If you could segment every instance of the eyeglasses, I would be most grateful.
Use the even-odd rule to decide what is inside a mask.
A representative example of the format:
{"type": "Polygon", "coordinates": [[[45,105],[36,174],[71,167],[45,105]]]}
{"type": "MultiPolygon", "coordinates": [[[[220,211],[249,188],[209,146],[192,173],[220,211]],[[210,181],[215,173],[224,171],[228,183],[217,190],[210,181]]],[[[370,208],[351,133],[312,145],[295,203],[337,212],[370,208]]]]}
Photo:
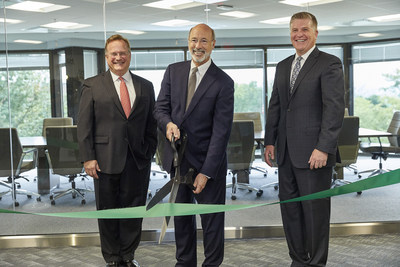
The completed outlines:
{"type": "Polygon", "coordinates": [[[129,53],[127,52],[111,52],[113,53],[108,53],[108,55],[114,58],[116,58],[118,56],[122,58],[123,58],[127,57],[129,53]]]}
{"type": "Polygon", "coordinates": [[[206,39],[203,39],[199,40],[194,38],[189,40],[191,44],[197,44],[199,42],[203,45],[207,45],[210,41],[206,39]]]}

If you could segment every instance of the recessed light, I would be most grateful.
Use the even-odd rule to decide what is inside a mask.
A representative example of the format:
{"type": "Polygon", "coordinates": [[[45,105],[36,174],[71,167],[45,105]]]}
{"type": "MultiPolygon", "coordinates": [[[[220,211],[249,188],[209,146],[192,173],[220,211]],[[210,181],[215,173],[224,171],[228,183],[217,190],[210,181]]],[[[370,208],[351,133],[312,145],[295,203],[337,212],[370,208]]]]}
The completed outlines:
{"type": "Polygon", "coordinates": [[[291,17],[280,17],[282,18],[278,18],[266,20],[260,21],[260,23],[271,24],[289,24],[290,22],[291,17]]]}
{"type": "Polygon", "coordinates": [[[36,40],[31,40],[17,39],[19,40],[14,40],[15,43],[20,43],[35,44],[40,44],[44,42],[36,40]]]}
{"type": "Polygon", "coordinates": [[[58,29],[77,29],[92,26],[88,24],[81,24],[73,22],[68,22],[58,21],[60,22],[55,22],[43,25],[40,26],[42,27],[58,29]]]}
{"type": "Polygon", "coordinates": [[[232,11],[230,12],[221,13],[218,15],[228,16],[238,18],[246,18],[251,17],[256,15],[253,13],[238,11],[232,11]]]}
{"type": "Polygon", "coordinates": [[[146,33],[142,31],[130,30],[120,30],[115,32],[129,34],[138,35],[146,33]]]}
{"type": "Polygon", "coordinates": [[[70,6],[52,4],[52,3],[39,2],[29,1],[25,1],[23,2],[17,3],[12,5],[6,6],[6,8],[16,10],[26,11],[33,12],[40,12],[45,13],[63,9],[70,8],[70,6]]]}
{"type": "Polygon", "coordinates": [[[380,36],[383,34],[377,33],[361,33],[363,34],[358,34],[358,36],[362,37],[371,38],[380,36]]]}
{"type": "Polygon", "coordinates": [[[395,21],[400,20],[400,14],[391,14],[393,15],[380,16],[368,18],[368,20],[370,20],[378,22],[384,22],[395,21]]]}
{"type": "Polygon", "coordinates": [[[159,21],[161,22],[152,23],[152,25],[162,26],[171,27],[187,26],[192,25],[198,24],[198,22],[193,22],[188,20],[172,19],[174,20],[159,21]]]}

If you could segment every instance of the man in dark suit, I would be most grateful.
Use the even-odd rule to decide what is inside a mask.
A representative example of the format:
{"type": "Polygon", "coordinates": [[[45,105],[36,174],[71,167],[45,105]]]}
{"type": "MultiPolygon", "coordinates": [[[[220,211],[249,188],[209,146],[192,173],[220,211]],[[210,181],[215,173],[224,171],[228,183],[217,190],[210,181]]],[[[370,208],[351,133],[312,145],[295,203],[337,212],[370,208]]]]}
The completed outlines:
{"type": "MultiPolygon", "coordinates": [[[[329,189],[331,184],[332,169],[337,159],[337,140],[344,116],[344,83],[341,60],[334,56],[320,51],[315,45],[318,33],[316,17],[308,12],[300,12],[292,16],[290,23],[290,34],[292,43],[297,53],[278,63],[276,71],[273,89],[268,110],[265,132],[265,160],[271,167],[276,155],[279,172],[279,196],[282,201],[324,190],[329,189]]],[[[330,215],[330,198],[323,199],[284,204],[280,204],[283,224],[293,266],[326,266],[328,252],[330,215]]]]}
{"type": "MultiPolygon", "coordinates": [[[[150,175],[151,161],[157,147],[156,122],[152,114],[155,102],[155,97],[152,83],[130,72],[129,68],[131,57],[129,41],[120,35],[113,35],[106,41],[105,50],[105,56],[109,68],[107,72],[85,80],[82,89],[78,122],[78,136],[80,151],[86,173],[94,178],[96,205],[98,210],[121,208],[145,205],[150,175]]],[[[134,259],[134,253],[139,244],[141,235],[142,219],[98,219],[102,253],[108,266],[139,266],[134,259]]]]}
{"type": "MultiPolygon", "coordinates": [[[[173,136],[178,140],[182,130],[187,134],[187,143],[181,166],[181,174],[185,175],[190,168],[195,169],[194,182],[195,190],[191,190],[188,185],[180,185],[176,199],[176,203],[192,203],[196,200],[200,204],[225,204],[226,186],[227,162],[226,150],[233,121],[234,81],[211,61],[210,56],[215,44],[215,35],[213,30],[205,24],[199,24],[190,30],[188,42],[188,47],[192,57],[191,61],[176,63],[168,66],[162,82],[154,113],[159,127],[169,141],[173,136]],[[190,91],[192,85],[195,90],[192,99],[190,91]]],[[[224,244],[224,213],[201,214],[203,233],[205,259],[202,266],[218,266],[223,262],[224,244]]],[[[195,216],[174,216],[177,266],[197,267],[196,247],[196,223],[195,216]]],[[[165,170],[174,172],[172,168],[173,154],[170,145],[165,145],[161,161],[165,170]]]]}

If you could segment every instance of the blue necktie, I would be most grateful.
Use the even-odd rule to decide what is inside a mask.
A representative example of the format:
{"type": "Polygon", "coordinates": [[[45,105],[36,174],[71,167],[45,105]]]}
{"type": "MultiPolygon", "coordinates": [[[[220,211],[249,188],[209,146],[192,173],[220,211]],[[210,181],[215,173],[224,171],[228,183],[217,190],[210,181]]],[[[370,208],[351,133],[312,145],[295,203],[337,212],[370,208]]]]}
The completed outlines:
{"type": "Polygon", "coordinates": [[[290,94],[294,93],[293,92],[294,85],[298,75],[301,68],[301,62],[302,58],[301,56],[296,59],[296,63],[293,70],[290,82],[290,94]]]}

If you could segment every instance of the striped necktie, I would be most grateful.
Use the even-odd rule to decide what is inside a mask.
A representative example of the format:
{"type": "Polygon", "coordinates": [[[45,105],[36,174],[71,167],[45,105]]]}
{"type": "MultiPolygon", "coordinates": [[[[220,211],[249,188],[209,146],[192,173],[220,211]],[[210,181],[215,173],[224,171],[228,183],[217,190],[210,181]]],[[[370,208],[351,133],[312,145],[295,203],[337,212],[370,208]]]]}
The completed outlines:
{"type": "Polygon", "coordinates": [[[300,70],[301,68],[301,62],[302,58],[301,56],[296,59],[296,63],[293,70],[290,82],[290,94],[294,93],[293,92],[294,85],[297,78],[300,70]]]}

